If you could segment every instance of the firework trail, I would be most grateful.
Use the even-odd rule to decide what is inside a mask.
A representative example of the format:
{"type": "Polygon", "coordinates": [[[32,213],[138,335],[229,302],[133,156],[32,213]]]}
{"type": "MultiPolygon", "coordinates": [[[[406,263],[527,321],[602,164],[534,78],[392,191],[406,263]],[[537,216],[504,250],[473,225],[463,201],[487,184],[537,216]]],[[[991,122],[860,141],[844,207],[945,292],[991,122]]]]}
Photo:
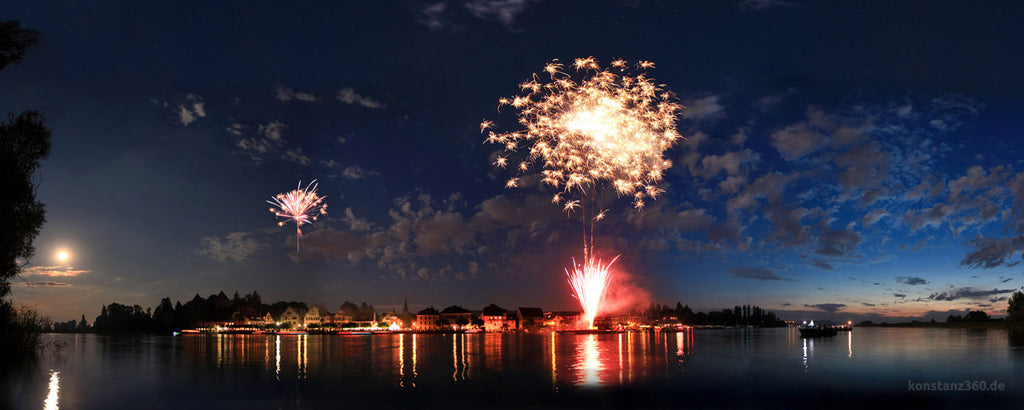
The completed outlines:
{"type": "Polygon", "coordinates": [[[592,257],[587,259],[583,265],[577,265],[573,259],[574,269],[571,273],[567,268],[566,270],[567,277],[576,297],[585,313],[585,319],[588,323],[588,329],[593,328],[594,320],[611,277],[610,268],[618,258],[617,256],[606,264],[602,264],[602,260],[596,260],[592,257]]]}
{"type": "Polygon", "coordinates": [[[301,225],[310,223],[315,220],[321,215],[325,215],[327,206],[324,202],[325,197],[317,195],[316,190],[318,185],[317,180],[313,180],[305,189],[301,189],[301,180],[295,190],[277,195],[266,203],[276,206],[269,209],[278,217],[288,219],[277,223],[282,227],[290,220],[295,222],[297,235],[296,242],[296,250],[299,251],[299,240],[302,236],[301,225]]]}
{"type": "Polygon", "coordinates": [[[643,71],[654,66],[650,61],[641,61],[636,64],[639,74],[631,74],[626,60],[615,60],[605,69],[592,57],[575,59],[570,71],[556,60],[543,67],[551,81],[542,81],[537,73],[520,85],[521,95],[499,99],[499,108],[508,105],[518,112],[518,119],[522,129],[509,132],[487,131],[495,124],[486,120],[480,124],[480,132],[488,132],[485,142],[502,145],[505,151],[496,158],[494,165],[500,168],[514,167],[516,173],[505,183],[508,188],[518,187],[520,178],[538,171],[542,182],[556,189],[552,202],[568,213],[580,210],[584,221],[583,238],[584,263],[566,272],[591,326],[610,278],[608,270],[618,257],[604,265],[592,255],[594,223],[604,218],[607,210],[595,209],[593,193],[606,185],[613,187],[619,196],[631,196],[634,208],[643,209],[646,199],[654,199],[663,191],[656,186],[672,163],[662,153],[683,137],[676,131],[676,121],[682,107],[670,92],[662,90],[643,71]]]}

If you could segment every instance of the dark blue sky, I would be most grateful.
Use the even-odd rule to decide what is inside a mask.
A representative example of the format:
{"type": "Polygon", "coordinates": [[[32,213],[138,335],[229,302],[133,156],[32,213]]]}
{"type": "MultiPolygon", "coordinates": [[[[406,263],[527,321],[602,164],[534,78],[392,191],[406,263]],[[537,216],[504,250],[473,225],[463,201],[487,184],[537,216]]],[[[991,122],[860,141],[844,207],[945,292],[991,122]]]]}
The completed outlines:
{"type": "Polygon", "coordinates": [[[604,254],[621,254],[618,274],[637,303],[681,301],[702,310],[752,302],[796,319],[810,315],[852,317],[946,315],[948,310],[981,309],[999,315],[1010,292],[1021,287],[1020,251],[1024,248],[1024,179],[1020,138],[1024,32],[1016,28],[1023,9],[1018,5],[918,2],[595,2],[478,0],[426,2],[350,2],[301,6],[244,2],[172,4],[21,2],[6,6],[4,16],[43,33],[22,64],[0,72],[2,111],[42,110],[53,130],[53,151],[39,174],[39,198],[47,204],[47,223],[36,241],[37,255],[15,289],[15,299],[59,320],[97,314],[101,303],[117,302],[153,306],[164,296],[182,300],[223,290],[258,291],[268,300],[299,300],[335,306],[346,300],[393,307],[407,295],[411,305],[538,305],[552,310],[574,307],[562,270],[578,252],[580,222],[560,213],[540,186],[504,189],[505,172],[490,167],[496,148],[482,143],[479,121],[491,118],[502,131],[517,127],[512,115],[496,112],[498,98],[516,94],[518,85],[553,59],[650,60],[658,64],[650,74],[686,106],[678,128],[689,139],[666,153],[675,165],[663,181],[666,193],[641,214],[631,210],[628,199],[611,202],[609,218],[598,225],[598,244],[604,254]],[[293,228],[278,228],[264,201],[316,177],[330,216],[304,228],[303,250],[295,254],[293,228]],[[53,257],[60,248],[72,252],[70,264],[59,265],[53,257]]]}

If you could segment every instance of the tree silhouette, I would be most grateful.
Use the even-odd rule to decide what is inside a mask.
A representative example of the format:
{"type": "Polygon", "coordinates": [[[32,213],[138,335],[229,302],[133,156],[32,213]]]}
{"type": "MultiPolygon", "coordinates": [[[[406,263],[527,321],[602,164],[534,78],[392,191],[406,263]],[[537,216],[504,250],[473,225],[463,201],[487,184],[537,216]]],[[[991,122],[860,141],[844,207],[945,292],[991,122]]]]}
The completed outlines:
{"type": "MultiPolygon", "coordinates": [[[[36,200],[36,186],[32,178],[42,159],[48,156],[50,148],[50,130],[45,126],[42,114],[29,110],[17,115],[9,112],[7,121],[0,121],[0,188],[4,194],[0,196],[0,240],[0,297],[6,296],[10,291],[9,281],[19,273],[21,267],[34,253],[32,242],[45,221],[44,205],[36,200]]],[[[25,48],[35,42],[37,32],[21,29],[18,21],[0,22],[0,71],[8,65],[20,62],[25,48]]]]}
{"type": "MultiPolygon", "coordinates": [[[[6,297],[10,292],[10,281],[20,273],[21,269],[34,254],[32,243],[45,220],[44,205],[36,199],[36,185],[33,180],[33,176],[41,161],[48,156],[50,148],[50,130],[45,126],[43,115],[35,111],[25,111],[18,115],[9,112],[7,121],[0,121],[0,203],[0,280],[0,350],[16,359],[31,354],[38,341],[38,330],[41,318],[31,311],[18,312],[6,297]]],[[[0,70],[12,64],[20,64],[26,48],[36,41],[38,32],[22,29],[17,21],[0,22],[0,70]]]]}
{"type": "Polygon", "coordinates": [[[34,30],[21,29],[19,21],[8,21],[6,22],[0,22],[0,71],[10,64],[19,64],[22,60],[25,50],[37,41],[39,33],[34,30]]]}
{"type": "Polygon", "coordinates": [[[1024,331],[1024,292],[1017,290],[1009,299],[1007,308],[1008,320],[1012,329],[1016,331],[1024,331]]]}

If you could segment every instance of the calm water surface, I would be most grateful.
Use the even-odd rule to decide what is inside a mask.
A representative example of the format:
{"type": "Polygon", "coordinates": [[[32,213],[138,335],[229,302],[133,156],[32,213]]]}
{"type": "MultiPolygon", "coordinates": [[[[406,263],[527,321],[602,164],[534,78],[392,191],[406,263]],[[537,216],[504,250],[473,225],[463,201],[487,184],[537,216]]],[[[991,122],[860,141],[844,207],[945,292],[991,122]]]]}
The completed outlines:
{"type": "Polygon", "coordinates": [[[500,334],[331,336],[265,336],[261,335],[157,336],[48,335],[48,340],[66,343],[64,349],[46,354],[35,364],[7,371],[0,379],[0,404],[14,409],[207,408],[415,408],[574,407],[597,408],[758,408],[899,406],[953,408],[1024,408],[1024,348],[1012,346],[1005,330],[965,329],[862,328],[833,337],[803,340],[793,328],[700,330],[676,333],[637,333],[597,335],[500,334]],[[965,382],[975,388],[1004,385],[1004,391],[909,391],[916,383],[965,382]]]}

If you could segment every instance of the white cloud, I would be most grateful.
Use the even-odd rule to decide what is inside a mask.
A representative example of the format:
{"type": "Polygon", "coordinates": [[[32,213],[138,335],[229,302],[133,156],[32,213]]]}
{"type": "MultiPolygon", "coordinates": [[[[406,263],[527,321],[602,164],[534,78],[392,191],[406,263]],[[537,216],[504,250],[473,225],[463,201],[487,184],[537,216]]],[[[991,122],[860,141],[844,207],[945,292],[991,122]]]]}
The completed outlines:
{"type": "Polygon", "coordinates": [[[789,88],[784,92],[763,96],[754,102],[753,106],[765,114],[776,107],[788,97],[797,91],[793,88],[789,88]]]}
{"type": "Polygon", "coordinates": [[[345,88],[338,91],[337,97],[339,101],[348,104],[353,104],[372,109],[381,109],[386,108],[384,104],[380,102],[364,96],[357,94],[353,88],[345,88]]]}
{"type": "Polygon", "coordinates": [[[682,112],[683,118],[697,120],[701,120],[713,118],[718,118],[724,116],[724,108],[719,102],[719,96],[712,95],[704,98],[690,100],[682,102],[685,108],[682,112]]]}
{"type": "MultiPolygon", "coordinates": [[[[279,121],[275,121],[270,123],[258,125],[256,136],[241,139],[235,144],[244,151],[253,159],[259,161],[265,159],[266,155],[280,153],[281,158],[304,165],[311,163],[311,159],[302,152],[301,148],[286,148],[286,141],[284,136],[289,126],[279,121]]],[[[227,130],[231,135],[242,136],[246,127],[240,124],[233,124],[227,130]]]]}
{"type": "Polygon", "coordinates": [[[277,121],[275,121],[268,124],[258,126],[257,134],[258,134],[275,141],[283,141],[283,134],[288,129],[288,125],[277,121]]]}
{"type": "Polygon", "coordinates": [[[792,3],[787,2],[780,0],[743,0],[738,4],[739,12],[752,11],[762,11],[775,8],[793,7],[792,3]]]}
{"type": "Polygon", "coordinates": [[[236,136],[241,136],[246,128],[243,124],[239,123],[233,123],[224,129],[230,134],[236,136]]]}
{"type": "Polygon", "coordinates": [[[366,178],[368,176],[378,175],[378,173],[374,171],[367,171],[363,169],[357,165],[351,165],[342,170],[341,174],[342,178],[349,180],[357,180],[366,178]]]}
{"type": "Polygon", "coordinates": [[[298,92],[293,89],[286,87],[277,87],[275,90],[275,98],[279,101],[285,102],[295,100],[306,102],[315,102],[319,99],[312,93],[298,92]]]}
{"type": "Polygon", "coordinates": [[[527,0],[472,0],[465,5],[468,10],[475,16],[482,19],[494,19],[498,21],[506,27],[511,27],[517,17],[523,10],[527,4],[527,0]]]}
{"type": "Polygon", "coordinates": [[[445,11],[446,5],[443,1],[438,3],[430,4],[421,9],[418,22],[431,30],[438,30],[444,28],[446,24],[443,18],[445,11]]]}
{"type": "Polygon", "coordinates": [[[197,253],[207,256],[222,262],[230,260],[240,263],[246,262],[249,258],[263,247],[257,242],[249,237],[247,232],[235,232],[227,234],[224,238],[212,237],[205,237],[200,240],[200,248],[197,253]]]}
{"type": "Polygon", "coordinates": [[[75,269],[73,266],[67,265],[63,265],[59,266],[36,266],[23,270],[23,275],[34,275],[56,277],[73,277],[92,272],[89,270],[75,269]]]}
{"type": "Polygon", "coordinates": [[[775,131],[771,134],[772,144],[786,160],[797,160],[826,146],[829,142],[829,137],[823,133],[835,128],[832,117],[813,107],[807,110],[807,120],[789,125],[782,129],[775,131]]]}
{"type": "Polygon", "coordinates": [[[310,158],[303,154],[301,148],[296,148],[294,149],[289,149],[284,152],[283,155],[284,158],[291,161],[296,162],[302,165],[308,165],[310,162],[310,158]]]}
{"type": "Polygon", "coordinates": [[[64,283],[49,281],[33,281],[31,282],[16,282],[11,284],[12,287],[69,287],[72,285],[68,283],[64,283]]]}
{"type": "Polygon", "coordinates": [[[883,209],[876,209],[862,217],[861,224],[866,227],[870,226],[877,222],[884,217],[890,216],[889,212],[883,209]]]}
{"type": "Polygon", "coordinates": [[[202,97],[194,94],[187,94],[184,103],[177,105],[177,113],[179,121],[182,125],[187,126],[201,118],[206,117],[205,107],[205,103],[202,97]]]}

